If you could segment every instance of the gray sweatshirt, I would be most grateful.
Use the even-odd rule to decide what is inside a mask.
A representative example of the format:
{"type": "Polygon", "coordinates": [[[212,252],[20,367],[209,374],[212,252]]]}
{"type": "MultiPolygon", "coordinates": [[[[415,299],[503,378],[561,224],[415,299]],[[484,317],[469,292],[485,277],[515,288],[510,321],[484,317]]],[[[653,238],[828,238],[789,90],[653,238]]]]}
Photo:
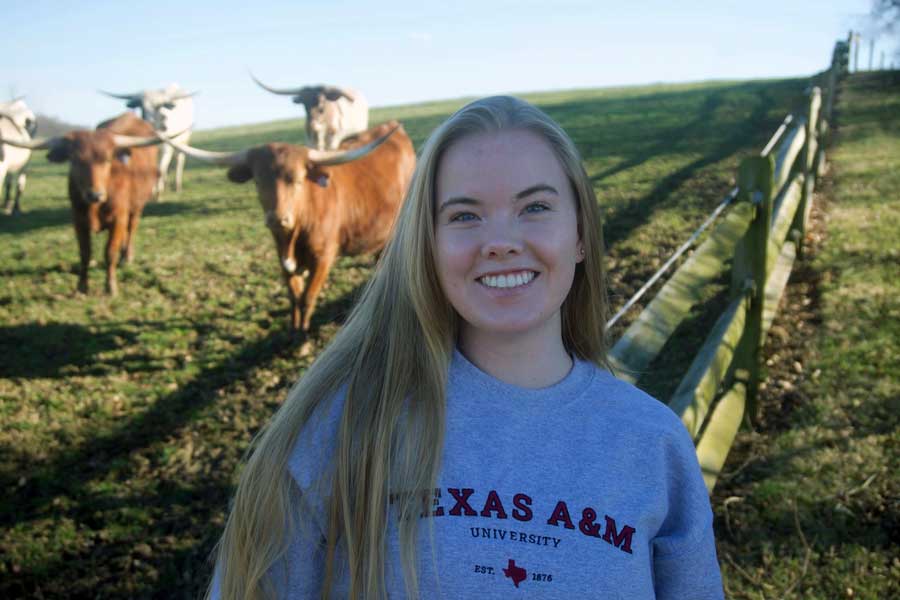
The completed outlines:
{"type": "MultiPolygon", "coordinates": [[[[627,598],[702,599],[723,597],[712,527],[712,512],[692,442],[680,420],[667,406],[590,363],[577,361],[565,379],[544,389],[524,389],[496,380],[456,352],[451,365],[447,395],[447,429],[438,487],[429,493],[430,514],[420,522],[419,580],[420,598],[627,598]]],[[[273,569],[273,580],[284,599],[312,598],[320,595],[324,501],[312,499],[309,526],[298,532],[285,559],[273,569]]],[[[342,401],[333,402],[302,431],[288,464],[292,476],[307,498],[318,498],[316,482],[332,452],[342,401]]],[[[386,559],[388,592],[391,598],[405,598],[395,520],[390,522],[386,559]]],[[[339,573],[332,597],[342,598],[348,595],[346,573],[339,573]]]]}

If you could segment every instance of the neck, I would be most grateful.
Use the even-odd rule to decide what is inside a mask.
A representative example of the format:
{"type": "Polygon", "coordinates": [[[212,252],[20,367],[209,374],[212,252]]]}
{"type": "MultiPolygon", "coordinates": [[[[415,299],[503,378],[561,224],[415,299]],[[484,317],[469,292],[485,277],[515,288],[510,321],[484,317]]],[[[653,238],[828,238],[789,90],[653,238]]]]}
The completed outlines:
{"type": "Polygon", "coordinates": [[[573,360],[564,348],[561,333],[558,327],[555,336],[529,334],[519,335],[487,334],[465,328],[460,332],[459,349],[466,358],[483,371],[504,382],[521,387],[535,389],[547,387],[561,381],[570,371],[573,365],[573,360]]]}

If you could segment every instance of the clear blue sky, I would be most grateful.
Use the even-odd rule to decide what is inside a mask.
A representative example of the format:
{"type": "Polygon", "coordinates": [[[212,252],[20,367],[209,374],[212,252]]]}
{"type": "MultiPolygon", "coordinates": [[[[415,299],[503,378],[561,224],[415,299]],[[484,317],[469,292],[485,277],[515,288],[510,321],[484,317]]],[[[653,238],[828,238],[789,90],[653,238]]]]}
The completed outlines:
{"type": "MultiPolygon", "coordinates": [[[[16,0],[3,3],[4,34],[0,42],[0,99],[23,94],[34,110],[88,126],[124,110],[121,103],[97,94],[96,89],[130,92],[174,82],[200,92],[195,101],[198,129],[300,116],[303,111],[286,97],[273,96],[256,87],[247,74],[248,68],[269,85],[286,88],[321,82],[345,85],[361,90],[375,106],[496,93],[715,79],[736,79],[809,75],[826,67],[835,41],[860,24],[870,8],[870,0],[754,0],[609,2],[601,0],[463,0],[438,2],[321,0],[317,1],[207,0],[84,1],[16,0]]],[[[876,45],[876,65],[883,47],[892,58],[894,46],[876,45]]],[[[868,65],[868,44],[864,42],[859,64],[868,65]]]]}

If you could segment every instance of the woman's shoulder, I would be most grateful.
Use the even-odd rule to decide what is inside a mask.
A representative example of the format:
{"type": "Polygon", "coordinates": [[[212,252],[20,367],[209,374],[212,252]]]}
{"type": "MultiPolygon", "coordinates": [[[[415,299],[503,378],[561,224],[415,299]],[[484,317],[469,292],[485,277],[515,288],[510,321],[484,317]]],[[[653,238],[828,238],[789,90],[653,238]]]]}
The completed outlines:
{"type": "Polygon", "coordinates": [[[688,432],[678,416],[667,404],[653,397],[633,384],[619,378],[605,368],[591,364],[594,374],[583,398],[586,404],[605,418],[614,420],[627,427],[635,433],[644,433],[663,434],[677,438],[681,441],[689,440],[688,432]]]}

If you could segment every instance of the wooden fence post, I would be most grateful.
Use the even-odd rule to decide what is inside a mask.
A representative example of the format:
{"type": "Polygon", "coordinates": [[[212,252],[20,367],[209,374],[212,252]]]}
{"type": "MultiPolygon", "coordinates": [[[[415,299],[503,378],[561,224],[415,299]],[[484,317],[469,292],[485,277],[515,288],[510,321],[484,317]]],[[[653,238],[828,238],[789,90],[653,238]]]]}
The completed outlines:
{"type": "Polygon", "coordinates": [[[775,161],[770,155],[746,158],[740,164],[738,176],[739,191],[737,202],[751,202],[755,208],[755,215],[745,236],[737,246],[732,270],[732,289],[735,294],[745,294],[748,287],[752,288],[750,308],[747,317],[745,330],[736,361],[736,372],[739,378],[747,378],[747,414],[752,422],[756,421],[756,402],[760,377],[761,349],[764,342],[763,334],[763,319],[766,283],[768,279],[768,246],[772,215],[775,161]]]}
{"type": "Polygon", "coordinates": [[[791,227],[794,240],[796,245],[797,255],[802,258],[804,250],[804,244],[816,175],[813,166],[818,149],[819,142],[817,132],[818,115],[821,104],[821,93],[820,88],[814,86],[810,92],[809,104],[807,108],[806,137],[801,158],[802,162],[803,182],[800,202],[791,227]]]}

